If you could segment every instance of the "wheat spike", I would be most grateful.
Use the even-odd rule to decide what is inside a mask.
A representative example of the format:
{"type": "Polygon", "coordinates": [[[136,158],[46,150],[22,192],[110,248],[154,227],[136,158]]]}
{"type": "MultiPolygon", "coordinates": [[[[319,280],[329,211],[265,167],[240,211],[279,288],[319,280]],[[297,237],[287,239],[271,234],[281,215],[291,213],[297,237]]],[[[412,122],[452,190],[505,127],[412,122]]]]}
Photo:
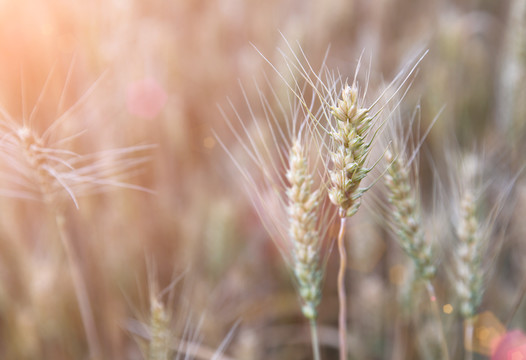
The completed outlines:
{"type": "Polygon", "coordinates": [[[361,182],[370,170],[365,165],[370,145],[366,139],[372,124],[372,119],[367,108],[361,107],[358,103],[358,90],[355,85],[351,86],[346,85],[342,92],[342,96],[337,106],[332,107],[332,113],[336,120],[336,127],[331,131],[332,146],[330,152],[330,157],[333,167],[329,171],[332,186],[329,192],[330,201],[340,208],[340,216],[345,217],[350,217],[359,209],[361,196],[365,190],[359,187],[361,182]]]}
{"type": "Polygon", "coordinates": [[[319,263],[320,259],[319,252],[319,233],[317,229],[318,216],[317,216],[320,194],[319,190],[313,190],[314,181],[312,175],[308,173],[307,161],[301,143],[296,139],[291,147],[289,159],[289,168],[287,172],[287,178],[290,184],[287,193],[289,202],[287,210],[289,218],[289,234],[293,247],[293,261],[294,273],[299,285],[299,292],[303,302],[302,311],[306,318],[314,320],[317,316],[317,307],[321,298],[321,286],[322,274],[319,263]]]}

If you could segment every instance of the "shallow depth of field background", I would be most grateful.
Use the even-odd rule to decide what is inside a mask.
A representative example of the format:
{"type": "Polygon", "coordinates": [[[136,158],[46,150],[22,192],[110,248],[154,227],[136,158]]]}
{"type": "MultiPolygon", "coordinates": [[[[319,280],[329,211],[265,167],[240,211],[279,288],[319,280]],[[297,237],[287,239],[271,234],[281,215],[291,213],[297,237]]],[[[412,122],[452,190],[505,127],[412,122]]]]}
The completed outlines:
{"type": "MultiPolygon", "coordinates": [[[[67,210],[67,228],[79,253],[106,358],[141,359],[140,341],[135,321],[149,322],[148,287],[154,280],[161,290],[182,274],[181,280],[173,288],[174,339],[181,336],[185,323],[198,330],[201,347],[216,349],[237,320],[241,320],[225,353],[235,359],[310,359],[309,334],[287,268],[240,187],[237,170],[217,141],[215,133],[232,149],[237,148],[217,105],[232,117],[228,99],[246,115],[240,81],[251,99],[258,100],[254,80],[263,83],[265,73],[278,88],[280,82],[255,47],[278,68],[285,69],[277,49],[299,42],[313,65],[318,67],[329,47],[328,66],[351,75],[363,50],[372,70],[371,87],[391,79],[405,62],[419,50],[430,49],[400,110],[404,117],[419,103],[424,127],[445,107],[427,140],[422,167],[423,189],[430,189],[431,171],[444,171],[444,138],[453,136],[461,149],[485,149],[498,172],[514,174],[524,163],[526,13],[513,10],[525,1],[454,0],[444,1],[381,0],[377,1],[316,0],[306,1],[205,0],[1,1],[0,6],[0,103],[4,110],[20,121],[39,103],[33,126],[44,130],[56,117],[82,99],[61,130],[68,134],[86,130],[74,143],[74,150],[81,153],[141,144],[155,144],[149,163],[128,182],[152,189],[155,194],[120,189],[79,199],[79,211],[71,203],[67,210]],[[51,79],[45,93],[40,93],[48,75],[51,79]],[[95,84],[88,97],[82,97],[95,84]],[[59,100],[67,82],[65,96],[59,100]]],[[[64,260],[58,269],[48,257],[57,237],[43,204],[1,197],[0,202],[0,359],[84,359],[87,353],[82,325],[64,260]]],[[[426,313],[424,301],[418,300],[407,310],[397,301],[407,260],[397,244],[388,236],[372,206],[365,205],[349,227],[350,346],[357,359],[392,359],[401,347],[410,359],[433,330],[425,328],[426,322],[410,322],[411,311],[426,313]]],[[[520,179],[509,202],[508,227],[504,248],[495,264],[481,309],[509,328],[526,328],[526,313],[520,305],[511,320],[507,318],[520,297],[524,275],[526,190],[520,179]]],[[[336,256],[329,257],[319,321],[323,358],[331,359],[337,356],[336,256]]],[[[452,358],[461,348],[461,322],[452,314],[443,313],[452,358]]],[[[452,303],[446,271],[439,270],[439,305],[452,303]]],[[[442,262],[448,255],[451,240],[437,235],[442,262]]],[[[366,194],[364,203],[382,196],[366,194]]]]}

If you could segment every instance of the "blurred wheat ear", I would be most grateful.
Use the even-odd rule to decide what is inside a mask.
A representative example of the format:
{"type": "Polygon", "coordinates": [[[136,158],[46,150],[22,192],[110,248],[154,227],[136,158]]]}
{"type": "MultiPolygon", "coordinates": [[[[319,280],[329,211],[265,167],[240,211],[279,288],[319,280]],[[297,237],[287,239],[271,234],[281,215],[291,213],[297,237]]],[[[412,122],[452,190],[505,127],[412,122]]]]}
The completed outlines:
{"type": "Polygon", "coordinates": [[[420,138],[416,136],[420,131],[420,108],[417,107],[410,120],[405,123],[399,114],[388,124],[388,140],[390,144],[384,155],[387,164],[387,168],[384,178],[384,183],[387,190],[388,201],[391,206],[387,209],[389,223],[399,243],[408,256],[413,260],[416,268],[416,276],[426,282],[432,280],[436,273],[436,255],[426,231],[422,209],[419,179],[420,169],[418,163],[420,150],[427,136],[438,119],[440,114],[436,116],[420,138]]]}
{"type": "Polygon", "coordinates": [[[437,270],[436,265],[437,257],[430,239],[429,232],[423,220],[422,207],[420,194],[418,156],[423,142],[439,116],[437,115],[421,138],[417,140],[413,132],[420,133],[420,114],[418,107],[408,125],[403,124],[400,116],[396,116],[388,125],[390,147],[386,150],[384,157],[387,163],[387,169],[384,179],[384,183],[388,193],[388,201],[391,207],[387,209],[388,221],[401,247],[411,259],[415,267],[414,276],[425,283],[434,315],[439,328],[442,357],[449,360],[449,352],[446,337],[437,303],[436,291],[432,281],[435,277],[437,270]]]}
{"type": "Polygon", "coordinates": [[[477,182],[481,169],[481,164],[475,156],[466,156],[458,160],[458,179],[455,183],[457,190],[454,213],[458,214],[458,219],[455,223],[456,234],[458,239],[454,255],[454,268],[455,276],[453,287],[458,300],[460,316],[465,320],[464,342],[465,350],[465,360],[473,359],[472,351],[474,326],[473,319],[482,300],[484,291],[484,276],[486,271],[483,265],[483,261],[491,231],[491,223],[484,224],[479,221],[477,213],[479,213],[478,204],[481,198],[481,184],[477,182]]]}
{"type": "MultiPolygon", "coordinates": [[[[156,146],[152,145],[142,145],[108,150],[87,154],[78,154],[66,146],[81,134],[75,134],[50,143],[48,134],[40,135],[28,125],[19,124],[0,108],[0,114],[4,117],[0,122],[0,156],[2,160],[2,165],[0,169],[0,178],[3,182],[0,186],[0,195],[4,196],[57,204],[61,202],[63,195],[67,195],[78,209],[78,197],[111,190],[113,188],[125,188],[148,192],[153,192],[144,187],[127,182],[127,179],[139,173],[141,166],[150,160],[149,152],[156,146]]],[[[56,123],[61,120],[57,118],[56,123]]]]}
{"type": "Polygon", "coordinates": [[[474,327],[474,321],[484,296],[489,274],[501,250],[507,225],[506,215],[502,214],[504,208],[512,205],[509,196],[515,185],[516,181],[524,167],[504,187],[502,183],[493,184],[497,176],[502,177],[503,173],[497,173],[494,168],[485,169],[487,162],[483,152],[462,154],[458,151],[450,154],[449,162],[456,171],[450,178],[453,186],[452,193],[451,215],[456,237],[452,259],[452,274],[454,278],[452,283],[458,306],[458,312],[465,325],[464,340],[465,360],[473,359],[474,327]],[[492,190],[498,191],[494,200],[490,198],[492,190]]]}
{"type": "Polygon", "coordinates": [[[125,182],[128,177],[134,175],[149,158],[147,153],[152,149],[151,145],[115,149],[86,155],[77,154],[68,147],[81,133],[64,136],[59,131],[64,122],[86,98],[82,98],[68,110],[58,117],[40,134],[34,125],[40,103],[45,93],[46,84],[39,98],[29,117],[19,122],[12,118],[6,110],[0,107],[0,195],[28,200],[42,201],[54,215],[55,224],[60,241],[68,262],[71,277],[87,338],[91,358],[96,359],[103,355],[96,328],[87,288],[79,261],[71,240],[66,230],[64,211],[64,194],[79,208],[78,197],[108,190],[114,187],[128,188],[143,191],[152,192],[145,188],[125,182]]]}
{"type": "Polygon", "coordinates": [[[403,249],[411,258],[414,262],[416,267],[416,275],[426,280],[432,279],[436,272],[436,268],[433,262],[433,257],[431,245],[426,242],[421,217],[417,209],[418,205],[417,198],[412,192],[413,187],[409,177],[407,160],[403,154],[397,152],[396,159],[390,149],[385,154],[386,160],[390,163],[385,178],[386,185],[389,190],[389,202],[394,206],[393,219],[395,223],[398,240],[403,249]]]}
{"type": "Polygon", "coordinates": [[[129,319],[126,325],[127,329],[136,339],[141,347],[144,360],[194,359],[205,360],[233,360],[224,353],[225,349],[232,339],[239,323],[235,323],[216,350],[201,343],[202,337],[200,330],[203,314],[195,318],[188,301],[181,301],[176,305],[175,297],[184,299],[188,288],[184,287],[180,290],[183,275],[177,276],[165,289],[159,290],[158,282],[156,277],[155,264],[150,264],[148,268],[148,314],[143,321],[139,321],[144,317],[137,313],[138,319],[129,319]]]}

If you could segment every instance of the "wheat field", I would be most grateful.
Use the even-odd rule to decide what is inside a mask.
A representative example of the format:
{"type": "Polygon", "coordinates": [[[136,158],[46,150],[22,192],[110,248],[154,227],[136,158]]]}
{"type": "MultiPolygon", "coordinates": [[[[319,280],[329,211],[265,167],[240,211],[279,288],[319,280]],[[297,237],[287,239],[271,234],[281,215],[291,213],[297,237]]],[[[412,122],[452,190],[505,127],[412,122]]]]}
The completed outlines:
{"type": "Polygon", "coordinates": [[[106,1],[0,0],[0,359],[236,359],[372,359],[526,359],[526,265],[526,227],[522,218],[526,208],[526,1],[294,0],[179,0],[110,0],[106,1]]]}

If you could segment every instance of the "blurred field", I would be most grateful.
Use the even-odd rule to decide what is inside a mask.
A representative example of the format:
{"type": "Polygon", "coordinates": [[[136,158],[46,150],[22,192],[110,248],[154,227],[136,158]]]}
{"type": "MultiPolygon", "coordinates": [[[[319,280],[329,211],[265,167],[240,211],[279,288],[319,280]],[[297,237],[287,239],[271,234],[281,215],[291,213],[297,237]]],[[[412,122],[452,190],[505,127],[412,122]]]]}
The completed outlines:
{"type": "MultiPolygon", "coordinates": [[[[268,80],[277,89],[283,83],[258,51],[282,71],[286,66],[278,50],[298,42],[314,67],[319,66],[328,52],[327,65],[351,77],[361,52],[372,72],[370,84],[373,92],[394,77],[404,63],[419,51],[429,49],[399,110],[403,118],[420,104],[422,129],[445,107],[422,148],[420,176],[426,210],[432,208],[433,179],[448,179],[445,149],[450,145],[486,154],[486,171],[492,179],[487,191],[492,202],[525,164],[526,74],[526,6],[523,0],[495,1],[480,0],[422,1],[399,0],[359,1],[151,0],[64,1],[0,0],[0,100],[3,122],[8,114],[21,124],[32,117],[32,128],[41,134],[64,112],[68,115],[52,133],[57,140],[82,132],[65,147],[80,154],[139,145],[156,145],[139,153],[150,160],[134,169],[124,181],[154,191],[148,192],[116,187],[78,198],[79,209],[64,195],[66,226],[88,290],[103,359],[151,359],[143,345],[148,343],[150,316],[152,292],[158,294],[168,287],[161,299],[171,314],[170,329],[175,348],[181,339],[197,343],[196,352],[187,347],[188,358],[210,358],[235,325],[222,356],[235,359],[311,359],[308,325],[301,315],[296,294],[285,265],[247,197],[240,191],[239,172],[218,142],[217,135],[234,154],[239,148],[218,107],[225,109],[226,117],[234,117],[229,100],[242,116],[249,116],[245,101],[258,101],[258,85],[268,80]]],[[[89,351],[69,271],[50,209],[43,203],[6,195],[0,198],[0,359],[88,359],[89,351]]],[[[353,359],[432,359],[436,336],[423,291],[409,304],[403,300],[408,261],[395,241],[391,240],[375,208],[381,193],[366,194],[362,211],[349,225],[349,342],[353,359]]],[[[526,186],[520,175],[495,223],[504,240],[502,251],[491,263],[481,310],[491,319],[488,331],[501,335],[507,329],[526,328],[526,311],[521,301],[526,284],[524,278],[526,186]]],[[[437,229],[438,298],[452,360],[463,357],[462,321],[444,305],[455,306],[448,271],[452,240],[448,224],[437,229]]],[[[337,359],[337,253],[329,256],[319,320],[323,359],[337,359]]],[[[1,160],[1,194],[14,195],[6,178],[10,168],[1,160]]],[[[476,359],[490,355],[490,338],[478,337],[476,359]]]]}

